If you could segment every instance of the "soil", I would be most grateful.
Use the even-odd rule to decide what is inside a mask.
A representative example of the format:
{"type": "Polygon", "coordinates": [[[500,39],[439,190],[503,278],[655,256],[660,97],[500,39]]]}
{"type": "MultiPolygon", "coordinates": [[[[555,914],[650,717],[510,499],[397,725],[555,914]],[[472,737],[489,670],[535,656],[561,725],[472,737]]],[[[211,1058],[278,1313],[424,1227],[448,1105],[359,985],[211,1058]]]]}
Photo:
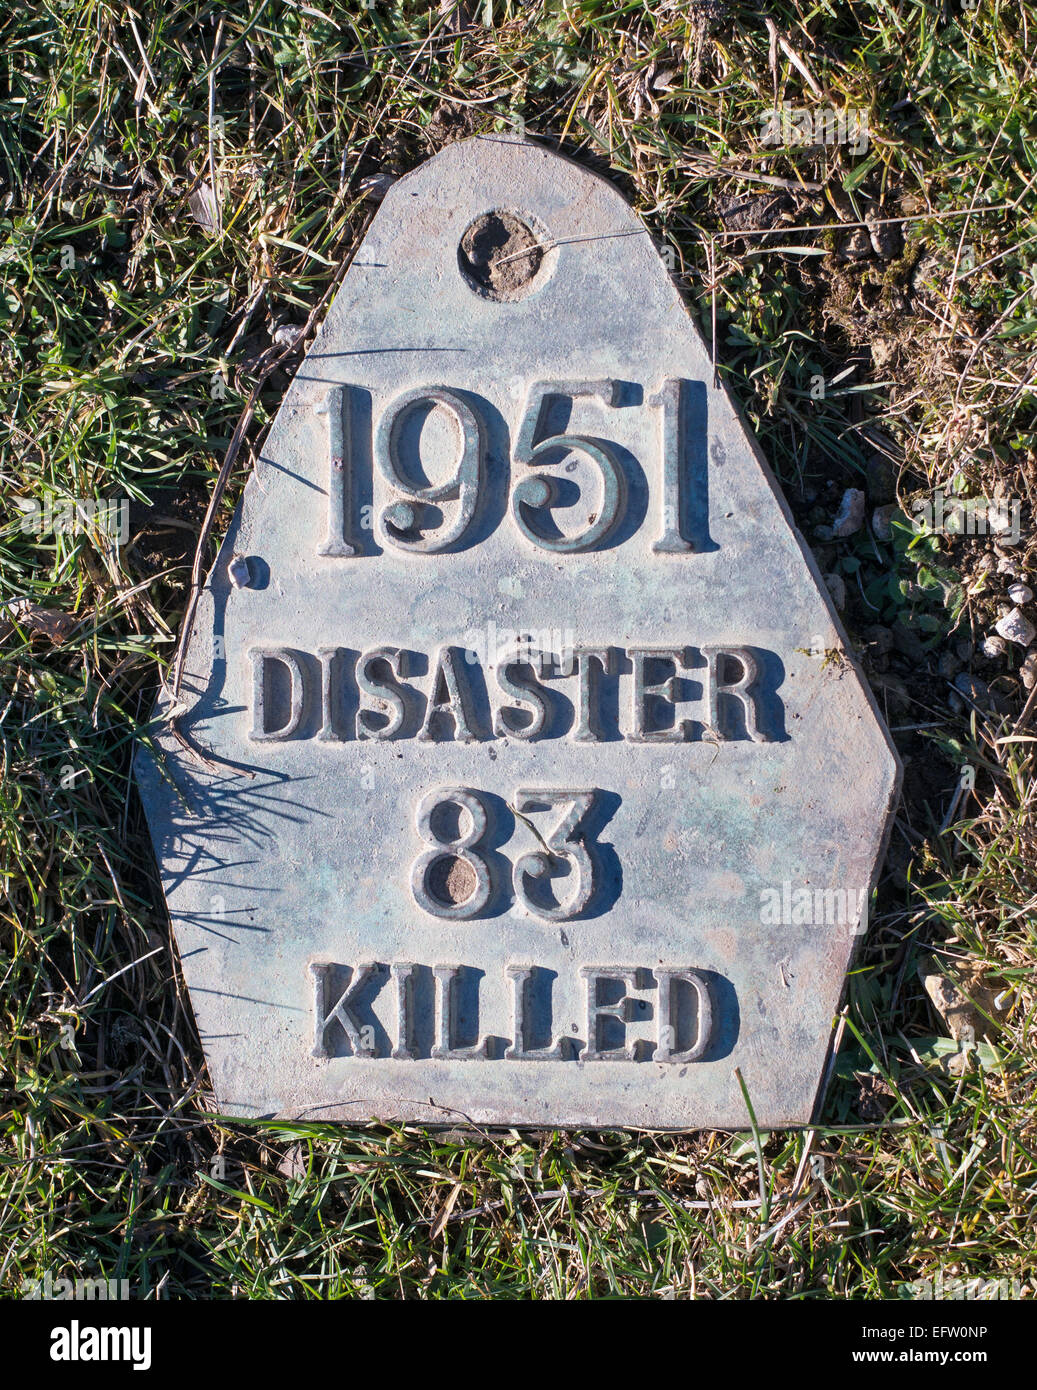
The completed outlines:
{"type": "MultiPolygon", "coordinates": [[[[190,570],[209,499],[207,488],[200,482],[182,484],[178,489],[155,490],[151,506],[132,500],[130,507],[131,560],[136,571],[143,576],[151,576],[171,569],[190,570]]],[[[187,575],[180,575],[181,581],[186,585],[187,575]]],[[[177,576],[169,576],[176,583],[177,576]]]]}
{"type": "Polygon", "coordinates": [[[449,904],[462,904],[471,897],[477,886],[475,873],[469,864],[458,857],[444,857],[432,866],[429,876],[429,886],[433,895],[438,901],[449,904]]]}
{"type": "MultiPolygon", "coordinates": [[[[786,214],[792,210],[792,201],[784,192],[772,193],[722,196],[715,201],[715,212],[725,231],[730,232],[758,232],[770,229],[786,214]]],[[[757,244],[764,244],[768,238],[763,238],[757,244]]]]}
{"type": "Polygon", "coordinates": [[[517,218],[506,212],[493,212],[481,216],[471,223],[463,236],[459,250],[459,262],[464,275],[482,293],[493,299],[506,300],[520,298],[529,291],[542,263],[545,252],[532,230],[517,218]]]}

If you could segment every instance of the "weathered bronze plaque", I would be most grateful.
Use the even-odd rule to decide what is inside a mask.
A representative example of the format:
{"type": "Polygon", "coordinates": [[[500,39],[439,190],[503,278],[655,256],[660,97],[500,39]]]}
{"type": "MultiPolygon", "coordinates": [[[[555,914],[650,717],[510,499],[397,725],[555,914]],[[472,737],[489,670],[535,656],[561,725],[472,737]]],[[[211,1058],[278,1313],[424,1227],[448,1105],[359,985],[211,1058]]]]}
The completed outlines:
{"type": "Polygon", "coordinates": [[[186,657],[181,726],[208,761],[160,733],[164,769],[142,755],[139,775],[180,953],[220,1108],[234,1115],[580,1126],[743,1127],[748,1119],[736,1067],[764,1126],[811,1119],[846,968],[862,926],[898,783],[898,763],[866,687],[846,657],[832,607],[765,464],[723,389],[715,387],[707,351],[643,225],[609,184],[530,142],[483,137],[453,145],[391,188],[278,415],[209,578],[186,657]]]}

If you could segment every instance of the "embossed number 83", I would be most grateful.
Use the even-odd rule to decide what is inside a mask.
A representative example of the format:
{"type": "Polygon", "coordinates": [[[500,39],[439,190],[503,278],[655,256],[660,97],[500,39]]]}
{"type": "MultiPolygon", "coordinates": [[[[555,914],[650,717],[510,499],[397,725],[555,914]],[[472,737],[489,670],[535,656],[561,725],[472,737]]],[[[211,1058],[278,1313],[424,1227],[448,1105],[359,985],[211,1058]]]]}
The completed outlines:
{"type": "MultiPolygon", "coordinates": [[[[522,855],[512,866],[514,896],[530,913],[552,921],[570,920],[583,913],[597,886],[598,861],[582,827],[595,799],[595,790],[551,789],[519,789],[510,809],[534,834],[544,849],[522,855]],[[550,902],[545,891],[552,870],[559,862],[567,865],[574,884],[566,900],[550,902]],[[560,804],[570,808],[544,840],[526,813],[560,804]],[[530,880],[539,885],[541,891],[531,892],[530,880]]],[[[490,860],[482,851],[491,815],[482,794],[469,787],[442,787],[427,794],[418,805],[416,819],[418,834],[430,847],[413,862],[410,885],[416,902],[430,915],[453,920],[485,916],[495,890],[490,860]],[[454,805],[468,825],[458,824],[456,831],[443,826],[443,808],[454,805]],[[468,873],[457,873],[456,864],[466,865],[468,873]],[[453,861],[449,874],[442,872],[453,861]]]]}

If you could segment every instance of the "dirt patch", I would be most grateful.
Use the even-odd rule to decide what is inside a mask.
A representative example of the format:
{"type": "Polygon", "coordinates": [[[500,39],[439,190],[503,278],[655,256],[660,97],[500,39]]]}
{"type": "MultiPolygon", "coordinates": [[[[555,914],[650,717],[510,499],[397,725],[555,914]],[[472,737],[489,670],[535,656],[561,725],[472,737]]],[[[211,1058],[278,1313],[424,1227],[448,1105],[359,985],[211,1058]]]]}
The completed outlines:
{"type": "Polygon", "coordinates": [[[476,131],[478,123],[475,113],[469,108],[444,102],[437,107],[427,128],[427,134],[433,148],[437,149],[467,137],[476,131]]]}
{"type": "Polygon", "coordinates": [[[461,270],[473,287],[489,297],[499,300],[513,300],[523,297],[530,290],[543,262],[545,251],[532,230],[517,218],[507,212],[493,212],[482,215],[470,224],[462,238],[458,254],[461,270]]]}
{"type": "Polygon", "coordinates": [[[882,1121],[894,1103],[896,1098],[891,1088],[881,1077],[870,1073],[858,1073],[855,1078],[857,1083],[856,1110],[861,1119],[867,1123],[874,1123],[882,1121]]]}
{"type": "MultiPolygon", "coordinates": [[[[715,203],[715,213],[724,231],[754,234],[768,231],[781,221],[786,221],[793,207],[791,199],[784,192],[756,194],[725,195],[718,198],[715,203]]],[[[752,243],[758,245],[765,244],[771,238],[752,236],[752,243]]]]}
{"type": "Polygon", "coordinates": [[[209,493],[201,482],[189,482],[176,489],[154,490],[151,506],[132,500],[130,506],[130,527],[131,541],[129,556],[136,571],[145,576],[152,576],[164,571],[179,570],[183,572],[178,578],[186,584],[186,573],[192,564],[203,519],[208,505],[209,493]]]}
{"type": "Polygon", "coordinates": [[[458,905],[467,901],[475,891],[477,884],[475,872],[468,863],[458,857],[444,857],[433,866],[429,874],[429,887],[434,897],[442,903],[458,905]]]}

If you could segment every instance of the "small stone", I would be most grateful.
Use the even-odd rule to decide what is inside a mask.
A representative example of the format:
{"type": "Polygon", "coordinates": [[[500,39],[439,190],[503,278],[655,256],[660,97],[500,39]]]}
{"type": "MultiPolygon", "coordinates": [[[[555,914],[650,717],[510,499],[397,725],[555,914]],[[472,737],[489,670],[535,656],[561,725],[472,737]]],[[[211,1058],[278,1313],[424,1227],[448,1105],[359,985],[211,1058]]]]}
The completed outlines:
{"type": "Polygon", "coordinates": [[[1018,608],[1014,608],[999,619],[995,626],[996,632],[1008,641],[1027,648],[1037,635],[1037,630],[1026,616],[1018,608]]]}
{"type": "Polygon", "coordinates": [[[843,579],[838,573],[829,573],[822,576],[834,603],[839,610],[844,610],[846,603],[846,587],[843,579]]]}
{"type": "Polygon", "coordinates": [[[996,635],[986,636],[981,645],[981,650],[984,656],[990,659],[994,659],[1004,655],[1007,649],[1004,639],[996,635]]]}
{"type": "Polygon", "coordinates": [[[943,973],[943,969],[933,957],[929,956],[919,961],[917,971],[934,1009],[956,1042],[973,1042],[978,1038],[990,1037],[991,1025],[984,1016],[984,1007],[977,1007],[978,1002],[989,1011],[990,999],[983,999],[978,989],[972,987],[970,994],[980,996],[976,1002],[943,973]]]}
{"type": "Polygon", "coordinates": [[[974,644],[969,638],[960,638],[955,644],[954,649],[956,654],[962,663],[966,663],[970,661],[972,657],[974,649],[974,644]]]}
{"type": "Polygon", "coordinates": [[[275,329],[272,336],[274,344],[280,347],[291,347],[296,345],[303,333],[303,327],[299,325],[284,324],[275,329]]]}
{"type": "Polygon", "coordinates": [[[895,339],[886,335],[874,334],[870,341],[873,365],[879,369],[885,367],[891,360],[896,350],[897,345],[895,339]]]}
{"type": "Polygon", "coordinates": [[[276,1170],[289,1180],[301,1180],[307,1176],[308,1168],[304,1147],[299,1142],[291,1145],[276,1164],[276,1170]]]}
{"type": "Polygon", "coordinates": [[[869,257],[873,253],[869,238],[863,229],[856,229],[848,235],[837,252],[838,259],[842,261],[855,261],[869,257]]]}
{"type": "Polygon", "coordinates": [[[990,695],[989,688],[985,682],[965,672],[961,672],[955,678],[953,682],[954,687],[971,702],[977,705],[987,704],[990,695]]]}
{"type": "Polygon", "coordinates": [[[373,202],[380,202],[390,188],[396,181],[396,177],[387,173],[381,173],[364,177],[359,184],[359,191],[366,200],[373,202]]]}
{"type": "Polygon", "coordinates": [[[252,581],[251,568],[247,557],[236,554],[228,564],[228,575],[234,587],[241,589],[249,587],[252,581]]]}
{"type": "Polygon", "coordinates": [[[886,260],[891,259],[898,254],[901,248],[901,237],[897,226],[888,219],[881,219],[872,214],[867,217],[869,239],[875,254],[886,260]]]}
{"type": "Polygon", "coordinates": [[[872,530],[877,539],[885,541],[891,538],[891,523],[892,517],[896,510],[895,504],[887,504],[874,509],[872,517],[872,530]]]}
{"type": "Polygon", "coordinates": [[[1037,683],[1037,649],[1031,649],[1026,655],[1020,668],[1020,674],[1024,687],[1030,691],[1037,683]]]}
{"type": "Polygon", "coordinates": [[[1019,572],[1015,562],[1010,558],[1006,556],[1000,556],[996,563],[996,569],[999,574],[1007,575],[1013,578],[1019,578],[1019,572]]]}
{"type": "Polygon", "coordinates": [[[947,680],[951,679],[961,668],[961,663],[953,653],[949,651],[945,651],[941,655],[938,662],[938,673],[947,680]]]}
{"type": "Polygon", "coordinates": [[[866,463],[867,492],[874,506],[888,505],[896,500],[896,481],[894,469],[890,461],[882,454],[873,454],[866,463]]]}
{"type": "MultiPolygon", "coordinates": [[[[44,608],[27,598],[19,598],[9,603],[6,607],[12,621],[0,616],[0,641],[10,633],[15,622],[25,630],[27,634],[44,636],[53,644],[60,644],[76,626],[76,620],[73,616],[57,610],[44,608]]],[[[0,608],[1,616],[4,610],[0,608]]]]}
{"type": "Polygon", "coordinates": [[[864,630],[863,636],[872,648],[875,655],[884,656],[889,653],[893,645],[893,637],[888,627],[880,625],[874,625],[864,630]]]}
{"type": "Polygon", "coordinates": [[[897,652],[906,657],[912,662],[921,665],[926,662],[927,655],[921,640],[916,631],[905,622],[898,619],[893,628],[893,642],[897,652]]]}
{"type": "Polygon", "coordinates": [[[844,493],[838,510],[832,524],[832,535],[837,538],[847,538],[861,529],[865,516],[865,493],[859,489],[847,488],[844,493]]]}
{"type": "Polygon", "coordinates": [[[1033,597],[1033,592],[1031,588],[1022,582],[1012,584],[1008,590],[1008,596],[1015,605],[1024,605],[1032,601],[1033,597]]]}

